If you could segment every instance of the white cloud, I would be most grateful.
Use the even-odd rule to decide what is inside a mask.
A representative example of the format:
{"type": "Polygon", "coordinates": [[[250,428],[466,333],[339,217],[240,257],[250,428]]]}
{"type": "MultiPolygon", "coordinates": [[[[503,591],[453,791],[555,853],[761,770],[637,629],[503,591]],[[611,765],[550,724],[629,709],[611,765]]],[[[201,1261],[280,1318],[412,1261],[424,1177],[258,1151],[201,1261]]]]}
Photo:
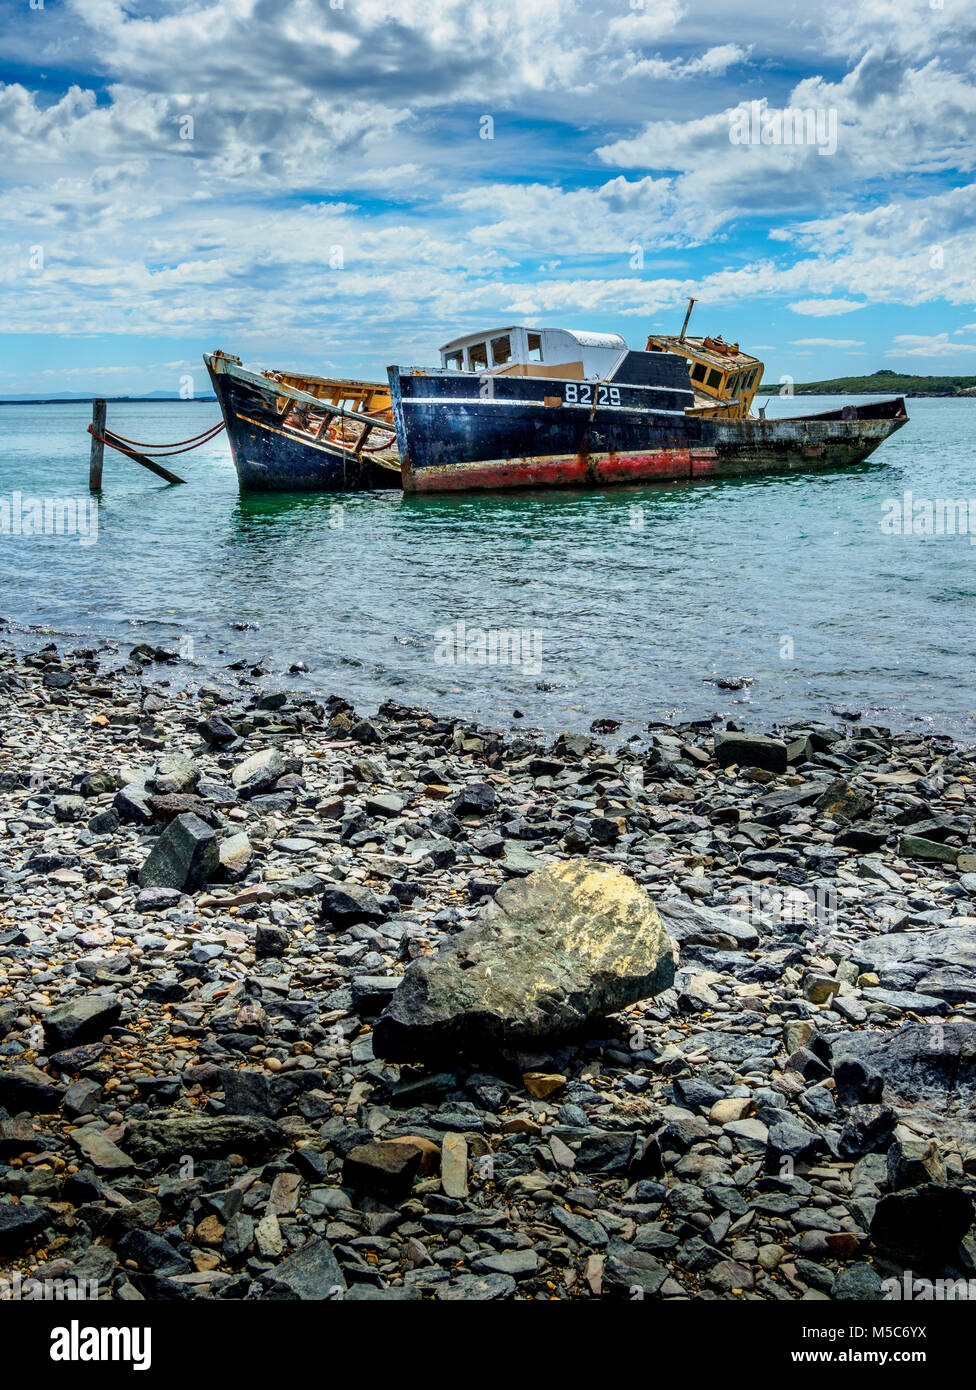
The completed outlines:
{"type": "Polygon", "coordinates": [[[952,171],[970,173],[976,166],[976,147],[966,134],[976,120],[976,87],[968,70],[958,71],[951,66],[951,53],[916,65],[877,43],[866,51],[850,72],[834,83],[821,76],[806,77],[775,99],[767,93],[752,93],[761,121],[785,109],[813,112],[821,122],[820,134],[806,143],[750,143],[739,140],[740,113],[751,108],[742,96],[684,119],[669,117],[647,121],[639,131],[597,146],[597,156],[612,167],[650,172],[675,171],[675,202],[713,230],[760,211],[784,217],[801,215],[804,209],[827,209],[836,205],[838,189],[857,195],[868,182],[910,174],[921,175],[952,171]]]}
{"type": "Polygon", "coordinates": [[[866,307],[865,303],[844,299],[809,299],[790,303],[787,308],[800,315],[820,317],[839,316],[866,307]]]}
{"type": "Polygon", "coordinates": [[[595,188],[568,190],[544,184],[490,184],[449,197],[448,202],[480,220],[470,235],[473,242],[503,248],[506,253],[569,251],[581,256],[610,252],[626,257],[648,247],[674,244],[676,229],[672,223],[671,181],[649,177],[631,181],[620,175],[595,188]]]}
{"type": "Polygon", "coordinates": [[[741,65],[748,59],[750,50],[736,43],[728,43],[708,49],[697,57],[688,59],[678,58],[666,59],[659,57],[638,59],[631,55],[628,76],[659,81],[679,81],[686,78],[704,75],[712,77],[722,76],[732,67],[741,65]]]}
{"type": "Polygon", "coordinates": [[[856,348],[866,346],[862,340],[836,339],[824,337],[815,337],[796,340],[792,340],[792,346],[803,347],[822,347],[840,349],[856,348]]]}
{"type": "Polygon", "coordinates": [[[822,9],[823,40],[826,51],[855,60],[872,44],[882,41],[891,52],[915,58],[935,53],[971,52],[976,31],[971,0],[913,0],[859,0],[858,4],[825,5],[822,9]]]}
{"type": "Polygon", "coordinates": [[[677,0],[662,0],[650,8],[634,7],[629,12],[612,18],[607,28],[607,47],[626,50],[638,49],[643,45],[656,42],[675,28],[681,13],[677,0]]]}
{"type": "Polygon", "coordinates": [[[976,352],[976,344],[950,342],[947,332],[935,335],[920,335],[908,334],[894,336],[894,346],[885,354],[890,357],[912,356],[929,357],[950,357],[958,353],[976,352]]]}

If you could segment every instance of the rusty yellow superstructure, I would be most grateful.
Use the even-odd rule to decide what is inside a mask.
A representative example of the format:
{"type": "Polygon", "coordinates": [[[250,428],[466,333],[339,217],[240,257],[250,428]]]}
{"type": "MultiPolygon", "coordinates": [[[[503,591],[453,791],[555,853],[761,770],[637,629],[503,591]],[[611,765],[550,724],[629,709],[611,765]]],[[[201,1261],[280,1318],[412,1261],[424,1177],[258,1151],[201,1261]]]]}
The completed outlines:
{"type": "Polygon", "coordinates": [[[652,335],[647,338],[646,352],[662,351],[683,357],[687,362],[695,405],[686,409],[686,414],[721,419],[749,419],[753,399],[762,380],[764,367],[761,361],[740,351],[738,343],[728,343],[720,336],[688,337],[686,331],[696,299],[690,297],[680,335],[652,335]]]}
{"type": "Polygon", "coordinates": [[[685,412],[690,415],[709,416],[713,418],[739,419],[749,417],[754,397],[762,379],[763,362],[739,350],[738,343],[728,344],[722,338],[654,335],[648,338],[646,350],[667,352],[682,356],[688,361],[690,377],[696,403],[685,412]]]}

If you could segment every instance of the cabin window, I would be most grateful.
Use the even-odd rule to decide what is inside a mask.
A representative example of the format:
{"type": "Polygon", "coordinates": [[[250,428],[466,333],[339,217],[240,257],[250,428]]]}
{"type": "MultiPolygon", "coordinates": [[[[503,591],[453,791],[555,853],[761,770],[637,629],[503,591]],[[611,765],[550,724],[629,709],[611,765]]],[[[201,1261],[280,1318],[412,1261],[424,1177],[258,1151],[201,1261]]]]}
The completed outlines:
{"type": "Polygon", "coordinates": [[[510,361],[512,356],[510,335],[504,335],[491,340],[491,345],[493,361],[496,366],[504,365],[510,361]]]}
{"type": "Polygon", "coordinates": [[[445,367],[454,370],[463,370],[463,352],[459,350],[445,355],[445,367]]]}
{"type": "Polygon", "coordinates": [[[706,384],[709,388],[717,390],[721,386],[722,378],[722,373],[715,369],[709,371],[706,384]]]}
{"type": "Polygon", "coordinates": [[[543,359],[541,334],[529,332],[527,335],[528,343],[528,360],[531,362],[541,362],[543,359]]]}
{"type": "Polygon", "coordinates": [[[691,375],[692,380],[699,382],[704,380],[706,369],[703,363],[696,363],[692,366],[691,375]]]}
{"type": "Polygon", "coordinates": [[[488,356],[487,343],[483,342],[471,346],[468,350],[469,366],[472,371],[478,371],[487,370],[488,364],[488,356]]]}
{"type": "Polygon", "coordinates": [[[744,374],[737,373],[730,375],[728,385],[728,392],[732,397],[736,397],[739,393],[740,388],[744,379],[744,374]]]}

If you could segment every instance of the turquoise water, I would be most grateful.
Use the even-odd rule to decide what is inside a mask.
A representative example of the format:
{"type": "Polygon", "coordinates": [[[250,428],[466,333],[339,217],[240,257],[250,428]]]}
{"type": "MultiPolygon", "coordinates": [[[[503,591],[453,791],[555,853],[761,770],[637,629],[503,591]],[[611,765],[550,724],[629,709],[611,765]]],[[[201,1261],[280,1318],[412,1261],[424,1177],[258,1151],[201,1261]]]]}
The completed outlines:
{"type": "MultiPolygon", "coordinates": [[[[343,694],[369,709],[386,696],[499,723],[521,710],[527,723],[550,729],[585,728],[598,716],[619,719],[624,737],[654,719],[726,713],[756,725],[794,718],[829,717],[832,706],[901,728],[919,718],[938,730],[970,733],[976,725],[973,683],[976,552],[968,536],[888,535],[880,528],[886,498],[972,498],[976,534],[976,482],[973,471],[976,400],[909,400],[910,424],[882,447],[875,460],[847,472],[675,487],[412,499],[392,493],[241,498],[224,437],[172,464],[189,485],[173,488],[108,450],[95,545],[73,536],[0,536],[0,614],[26,643],[33,625],[67,640],[100,638],[183,647],[193,664],[166,673],[195,681],[236,659],[261,660],[285,680],[343,694]],[[437,630],[525,629],[522,665],[448,665],[436,659],[451,653],[437,630]],[[753,682],[734,692],[709,683],[714,677],[747,677],[753,682]],[[296,660],[310,667],[304,677],[285,674],[296,660]]],[[[0,513],[15,491],[38,497],[87,497],[90,404],[0,406],[0,513]]],[[[130,438],[163,442],[194,435],[219,418],[215,402],[109,405],[109,425],[130,438]]],[[[771,401],[769,415],[813,413],[843,403],[827,397],[771,401]]]]}

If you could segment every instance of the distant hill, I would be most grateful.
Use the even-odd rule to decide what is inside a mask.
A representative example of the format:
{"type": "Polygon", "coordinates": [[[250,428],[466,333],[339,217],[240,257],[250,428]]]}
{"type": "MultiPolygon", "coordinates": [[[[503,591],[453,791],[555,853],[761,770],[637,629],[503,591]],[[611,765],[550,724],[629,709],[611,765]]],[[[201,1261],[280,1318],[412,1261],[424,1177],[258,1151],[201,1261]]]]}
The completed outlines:
{"type": "MultiPolygon", "coordinates": [[[[900,373],[885,369],[866,376],[846,377],[794,385],[793,390],[796,395],[826,395],[871,394],[944,397],[976,394],[976,376],[923,376],[900,373]]],[[[760,394],[771,395],[780,394],[780,383],[764,382],[759,389],[760,394]]]]}
{"type": "MultiPolygon", "coordinates": [[[[44,404],[90,402],[96,397],[93,393],[58,392],[46,395],[30,394],[0,396],[0,404],[33,403],[44,404]]],[[[184,400],[178,392],[154,391],[143,395],[120,395],[104,397],[109,403],[179,401],[184,400]]],[[[192,400],[213,402],[217,398],[212,394],[194,396],[192,400]]]]}

